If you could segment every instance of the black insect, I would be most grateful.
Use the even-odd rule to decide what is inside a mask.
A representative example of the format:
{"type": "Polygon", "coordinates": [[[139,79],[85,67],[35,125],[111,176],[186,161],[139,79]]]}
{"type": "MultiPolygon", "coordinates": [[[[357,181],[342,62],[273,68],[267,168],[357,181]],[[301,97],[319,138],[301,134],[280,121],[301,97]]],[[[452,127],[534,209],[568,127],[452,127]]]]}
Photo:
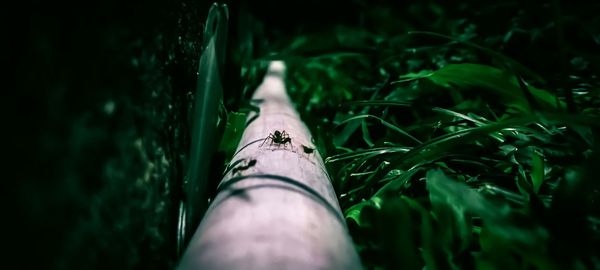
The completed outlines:
{"type": "Polygon", "coordinates": [[[284,130],[280,131],[276,130],[274,133],[270,133],[268,137],[266,137],[262,144],[259,147],[263,145],[267,142],[267,140],[271,139],[271,141],[270,145],[276,144],[279,145],[283,144],[284,146],[288,143],[293,147],[291,140],[288,133],[284,130]]]}

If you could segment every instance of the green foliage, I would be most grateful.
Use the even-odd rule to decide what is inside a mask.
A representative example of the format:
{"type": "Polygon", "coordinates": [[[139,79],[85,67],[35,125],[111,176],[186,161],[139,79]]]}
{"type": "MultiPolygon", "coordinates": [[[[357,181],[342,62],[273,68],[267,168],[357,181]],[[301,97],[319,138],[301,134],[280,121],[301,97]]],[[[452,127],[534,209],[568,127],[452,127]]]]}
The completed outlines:
{"type": "MultiPolygon", "coordinates": [[[[436,84],[447,88],[456,87],[459,89],[472,90],[489,91],[492,96],[499,99],[503,103],[513,107],[520,113],[529,113],[532,109],[526,97],[526,93],[523,92],[514,76],[499,69],[485,65],[464,63],[466,64],[453,64],[447,65],[435,72],[429,72],[423,71],[417,74],[408,74],[400,77],[402,80],[427,78],[436,84]]],[[[559,101],[547,91],[530,86],[524,91],[530,91],[533,96],[535,104],[541,104],[543,108],[550,109],[564,108],[564,103],[559,101]]]]}
{"type": "Polygon", "coordinates": [[[369,269],[596,269],[600,267],[600,240],[598,202],[599,187],[591,178],[597,147],[600,87],[593,74],[599,66],[582,64],[582,56],[575,55],[571,65],[554,57],[561,48],[545,48],[549,43],[547,28],[554,18],[543,17],[530,21],[534,7],[495,3],[475,4],[468,1],[457,6],[420,2],[403,6],[408,12],[376,6],[365,8],[365,28],[323,27],[319,33],[303,33],[292,37],[276,56],[287,61],[289,68],[288,84],[292,96],[313,132],[331,175],[352,235],[365,267],[369,269]],[[495,14],[506,14],[512,24],[502,29],[495,14]],[[526,45],[514,42],[523,34],[526,45]]]}
{"type": "Polygon", "coordinates": [[[219,151],[223,151],[227,157],[231,157],[235,151],[237,147],[242,135],[246,125],[247,114],[238,112],[227,112],[227,121],[225,125],[225,129],[219,147],[219,151]]]}

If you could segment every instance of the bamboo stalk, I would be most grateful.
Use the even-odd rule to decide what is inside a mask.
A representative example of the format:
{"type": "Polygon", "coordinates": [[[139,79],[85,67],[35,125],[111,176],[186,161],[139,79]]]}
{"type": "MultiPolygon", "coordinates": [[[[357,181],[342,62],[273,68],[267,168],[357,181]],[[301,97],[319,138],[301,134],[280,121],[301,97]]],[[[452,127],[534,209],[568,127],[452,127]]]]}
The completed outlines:
{"type": "Polygon", "coordinates": [[[254,94],[253,98],[260,108],[260,113],[249,116],[249,123],[242,137],[236,153],[232,159],[233,167],[228,170],[219,187],[218,194],[210,206],[192,239],[179,265],[179,269],[361,269],[360,261],[347,231],[346,225],[321,157],[311,140],[311,135],[295,110],[286,92],[284,82],[285,64],[275,61],[270,64],[266,77],[254,94]],[[270,134],[275,134],[276,130],[281,132],[285,130],[292,142],[284,143],[280,140],[266,137],[270,134]]]}

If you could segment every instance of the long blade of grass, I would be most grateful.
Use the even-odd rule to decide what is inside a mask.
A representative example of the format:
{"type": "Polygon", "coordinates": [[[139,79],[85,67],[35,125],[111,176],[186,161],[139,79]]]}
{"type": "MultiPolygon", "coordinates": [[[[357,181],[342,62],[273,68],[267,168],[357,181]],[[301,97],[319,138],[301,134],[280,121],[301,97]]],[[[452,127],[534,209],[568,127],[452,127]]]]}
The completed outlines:
{"type": "Polygon", "coordinates": [[[444,155],[448,155],[450,150],[454,148],[460,147],[466,142],[470,142],[478,136],[485,136],[492,132],[514,127],[518,127],[530,124],[536,120],[534,116],[528,116],[524,117],[511,119],[500,122],[491,123],[480,127],[469,128],[452,133],[440,136],[416,147],[407,153],[390,161],[391,163],[388,169],[397,168],[409,168],[423,160],[429,160],[444,155]]]}
{"type": "Polygon", "coordinates": [[[374,148],[362,150],[355,151],[350,153],[344,153],[332,156],[325,159],[325,163],[331,163],[361,157],[368,155],[375,155],[373,156],[380,155],[390,153],[405,153],[410,151],[411,147],[380,147],[378,148],[374,148]]]}
{"type": "Polygon", "coordinates": [[[414,168],[416,169],[409,170],[406,172],[402,174],[397,178],[389,182],[377,191],[373,196],[374,197],[379,197],[386,193],[391,192],[398,190],[403,186],[418,172],[422,170],[422,168],[414,168]]]}
{"type": "Polygon", "coordinates": [[[485,125],[485,123],[483,122],[466,115],[461,113],[456,112],[447,109],[436,107],[432,109],[433,111],[438,112],[445,114],[472,122],[478,125],[479,126],[485,125]]]}
{"type": "Polygon", "coordinates": [[[405,131],[379,117],[369,114],[362,114],[364,115],[359,115],[352,117],[349,118],[339,123],[338,126],[342,125],[349,122],[361,119],[372,118],[379,120],[383,125],[407,137],[411,139],[420,144],[422,143],[420,140],[414,137],[405,131]]]}
{"type": "Polygon", "coordinates": [[[340,106],[342,106],[346,107],[347,106],[392,106],[407,107],[411,106],[411,103],[402,101],[380,100],[362,100],[360,101],[354,101],[345,103],[340,106]]]}
{"type": "MultiPolygon", "coordinates": [[[[461,113],[456,112],[446,109],[437,107],[432,109],[433,111],[438,112],[461,119],[471,122],[477,125],[478,126],[482,126],[487,124],[483,122],[474,118],[461,113]]],[[[502,134],[492,134],[494,133],[490,134],[490,135],[499,141],[504,141],[504,140],[501,135],[502,134]]],[[[488,123],[490,122],[492,121],[488,121],[488,123]]]]}
{"type": "MultiPolygon", "coordinates": [[[[343,145],[356,130],[358,128],[359,122],[354,122],[344,127],[344,129],[339,134],[334,137],[334,145],[340,146],[343,145]]],[[[387,84],[387,79],[384,83],[377,87],[371,96],[371,100],[374,100],[377,96],[383,87],[387,84]]],[[[360,114],[368,114],[369,110],[370,110],[370,106],[366,106],[361,110],[360,114]]]]}
{"type": "Polygon", "coordinates": [[[534,150],[533,152],[532,159],[531,179],[533,187],[533,191],[537,194],[539,191],[544,179],[545,167],[545,165],[543,157],[539,152],[534,150]]]}

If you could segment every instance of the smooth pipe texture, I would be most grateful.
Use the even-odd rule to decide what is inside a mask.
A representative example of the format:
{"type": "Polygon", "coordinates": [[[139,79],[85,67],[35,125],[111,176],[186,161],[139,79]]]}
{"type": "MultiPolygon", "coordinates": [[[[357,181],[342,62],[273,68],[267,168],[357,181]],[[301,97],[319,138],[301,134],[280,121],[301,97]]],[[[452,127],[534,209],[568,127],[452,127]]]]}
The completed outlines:
{"type": "Polygon", "coordinates": [[[312,136],[294,108],[286,92],[284,81],[285,67],[284,62],[276,61],[270,64],[266,77],[253,96],[253,103],[260,108],[259,112],[248,116],[248,124],[243,134],[237,150],[218,188],[218,194],[211,204],[195,233],[179,265],[180,269],[361,269],[361,264],[349,234],[334,191],[321,157],[312,141],[312,136]]]}

